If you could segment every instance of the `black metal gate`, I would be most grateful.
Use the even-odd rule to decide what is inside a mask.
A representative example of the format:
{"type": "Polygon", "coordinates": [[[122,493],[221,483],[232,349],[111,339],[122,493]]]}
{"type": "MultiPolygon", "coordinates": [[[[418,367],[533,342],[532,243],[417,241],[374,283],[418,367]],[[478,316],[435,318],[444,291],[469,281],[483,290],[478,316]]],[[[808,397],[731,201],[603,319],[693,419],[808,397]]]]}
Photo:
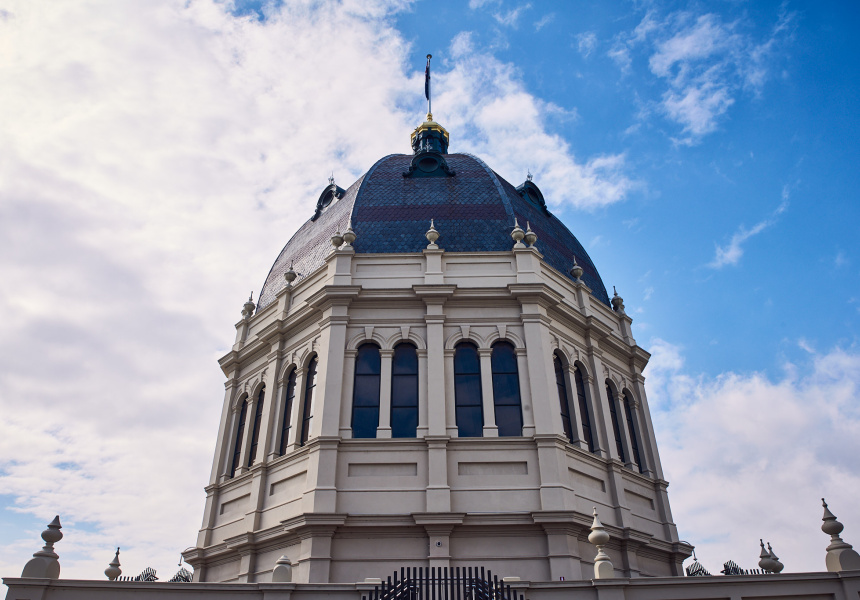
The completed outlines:
{"type": "Polygon", "coordinates": [[[363,600],[524,600],[521,593],[518,598],[516,591],[512,590],[509,583],[499,582],[498,577],[482,567],[429,567],[401,567],[399,574],[395,572],[379,585],[375,587],[369,598],[363,596],[363,600]]]}

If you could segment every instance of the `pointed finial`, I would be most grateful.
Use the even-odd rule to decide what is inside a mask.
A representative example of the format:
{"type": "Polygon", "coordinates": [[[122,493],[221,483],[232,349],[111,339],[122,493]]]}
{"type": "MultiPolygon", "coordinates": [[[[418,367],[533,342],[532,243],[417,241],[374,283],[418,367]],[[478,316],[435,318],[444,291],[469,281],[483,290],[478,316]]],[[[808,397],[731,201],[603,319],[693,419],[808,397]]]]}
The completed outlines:
{"type": "Polygon", "coordinates": [[[57,555],[53,548],[54,544],[63,538],[59,516],[57,515],[42,533],[41,536],[45,543],[42,549],[33,554],[33,558],[24,566],[21,577],[30,578],[37,578],[58,579],[60,572],[60,566],[57,555]]]}
{"type": "Polygon", "coordinates": [[[243,309],[241,313],[244,319],[248,319],[253,313],[256,306],[253,301],[253,291],[251,294],[247,302],[243,304],[243,309]]]}
{"type": "Polygon", "coordinates": [[[527,181],[531,181],[533,180],[533,176],[529,168],[527,171],[527,181]]]}
{"type": "Polygon", "coordinates": [[[433,219],[431,219],[430,228],[425,234],[425,237],[428,239],[429,243],[427,247],[429,249],[438,249],[436,242],[440,236],[439,232],[435,228],[433,219]]]}
{"type": "Polygon", "coordinates": [[[116,552],[114,559],[109,563],[108,569],[107,567],[104,572],[109,580],[114,581],[118,579],[122,572],[120,568],[120,564],[119,557],[120,549],[118,546],[116,552]]]}
{"type": "Polygon", "coordinates": [[[344,239],[342,235],[339,230],[331,237],[331,244],[335,249],[339,249],[342,244],[344,243],[344,239]]]}
{"type": "Polygon", "coordinates": [[[287,282],[287,286],[290,287],[295,279],[296,279],[297,275],[293,268],[293,263],[291,262],[288,270],[284,273],[284,277],[287,282]]]}
{"type": "Polygon", "coordinates": [[[527,228],[524,237],[525,242],[530,246],[528,247],[533,247],[535,242],[537,241],[537,235],[530,229],[530,224],[527,220],[527,228]]]}
{"type": "Polygon", "coordinates": [[[614,294],[611,302],[613,309],[620,314],[626,314],[624,310],[623,298],[618,295],[617,291],[613,285],[613,290],[614,294]]]}
{"type": "Polygon", "coordinates": [[[286,555],[282,555],[277,561],[272,573],[272,583],[288,582],[292,582],[292,568],[290,559],[286,555]]]}
{"type": "Polygon", "coordinates": [[[515,223],[511,235],[515,242],[514,248],[524,248],[525,246],[522,242],[525,236],[525,232],[523,230],[519,225],[516,216],[515,219],[515,223]]]}
{"type": "Polygon", "coordinates": [[[343,238],[345,245],[344,249],[352,249],[352,244],[356,239],[357,237],[351,226],[351,217],[348,221],[347,228],[343,235],[343,238]]]}
{"type": "Polygon", "coordinates": [[[784,569],[784,565],[780,562],[778,558],[773,551],[770,542],[768,542],[767,545],[769,555],[771,560],[773,564],[773,569],[772,569],[774,573],[780,573],[784,569]]]}
{"type": "Polygon", "coordinates": [[[581,283],[581,277],[584,272],[582,268],[577,262],[574,255],[574,261],[573,266],[570,271],[571,275],[573,276],[576,283],[581,283]]]}
{"type": "Polygon", "coordinates": [[[824,508],[823,523],[821,527],[822,531],[831,536],[831,541],[826,550],[826,567],[829,572],[837,572],[849,570],[860,570],[860,555],[853,549],[852,545],[845,542],[839,535],[844,527],[829,509],[823,497],[822,504],[824,508]]]}
{"type": "Polygon", "coordinates": [[[330,176],[328,179],[329,185],[334,185],[335,181],[334,177],[333,176],[333,171],[332,171],[330,176]]]}
{"type": "Polygon", "coordinates": [[[607,579],[614,578],[614,568],[608,555],[604,552],[603,547],[610,541],[610,536],[600,521],[595,507],[593,507],[593,522],[591,526],[591,532],[588,537],[588,541],[596,547],[598,551],[594,561],[594,569],[595,579],[607,579]]]}

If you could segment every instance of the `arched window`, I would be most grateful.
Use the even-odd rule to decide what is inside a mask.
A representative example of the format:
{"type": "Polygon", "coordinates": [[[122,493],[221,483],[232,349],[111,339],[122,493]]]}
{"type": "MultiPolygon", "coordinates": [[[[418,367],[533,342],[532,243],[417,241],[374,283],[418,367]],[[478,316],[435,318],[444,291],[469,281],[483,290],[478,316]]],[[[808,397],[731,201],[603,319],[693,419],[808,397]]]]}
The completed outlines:
{"type": "Polygon", "coordinates": [[[418,359],[416,347],[409,343],[401,343],[394,347],[392,370],[391,397],[391,416],[392,438],[413,438],[417,436],[418,414],[418,391],[419,387],[418,376],[418,359]]]}
{"type": "Polygon", "coordinates": [[[257,400],[255,404],[255,413],[252,432],[251,444],[248,457],[248,467],[251,467],[255,463],[258,447],[261,424],[263,412],[265,392],[265,385],[263,385],[259,391],[257,400]]]}
{"type": "Polygon", "coordinates": [[[289,433],[291,426],[291,416],[293,404],[295,397],[295,393],[297,373],[297,369],[293,368],[288,378],[285,393],[283,420],[280,441],[279,455],[283,456],[286,453],[289,439],[289,433]]]}
{"type": "Polygon", "coordinates": [[[300,442],[302,446],[308,441],[309,437],[312,418],[313,396],[316,384],[315,380],[317,372],[318,359],[315,355],[308,366],[306,377],[304,398],[302,416],[303,414],[300,442]]]}
{"type": "Polygon", "coordinates": [[[622,436],[617,411],[617,403],[611,387],[607,382],[606,387],[606,392],[609,404],[611,419],[618,455],[621,461],[626,463],[627,459],[625,454],[621,434],[622,436]]]}
{"type": "Polygon", "coordinates": [[[359,346],[356,357],[353,394],[352,433],[352,438],[375,438],[379,421],[381,360],[378,346],[371,343],[366,343],[359,346]]]}
{"type": "Polygon", "coordinates": [[[554,354],[554,367],[557,389],[559,400],[561,417],[564,433],[570,442],[574,442],[573,434],[572,421],[570,415],[570,407],[564,371],[564,366],[561,359],[558,354],[554,354]]]}
{"type": "Polygon", "coordinates": [[[641,460],[641,456],[639,448],[639,433],[636,428],[636,424],[633,418],[633,400],[627,392],[623,393],[625,414],[629,434],[632,448],[631,449],[635,463],[636,461],[640,473],[644,473],[644,466],[641,460]]]}
{"type": "Polygon", "coordinates": [[[583,439],[587,444],[588,449],[591,453],[595,451],[595,445],[590,413],[590,407],[586,396],[583,373],[581,368],[577,366],[574,372],[574,377],[582,424],[582,431],[583,439]]]}
{"type": "Polygon", "coordinates": [[[244,435],[244,431],[246,420],[246,416],[248,409],[247,396],[242,402],[239,410],[238,423],[234,448],[234,452],[231,465],[230,474],[230,478],[234,477],[239,464],[244,435]]]}
{"type": "Polygon", "coordinates": [[[477,348],[473,343],[463,342],[456,346],[454,358],[455,404],[456,421],[459,437],[481,437],[483,432],[482,388],[481,384],[480,363],[477,348]]]}
{"type": "Polygon", "coordinates": [[[492,348],[491,361],[495,418],[499,436],[522,436],[522,424],[523,426],[517,359],[514,346],[507,342],[501,341],[495,343],[492,348]]]}

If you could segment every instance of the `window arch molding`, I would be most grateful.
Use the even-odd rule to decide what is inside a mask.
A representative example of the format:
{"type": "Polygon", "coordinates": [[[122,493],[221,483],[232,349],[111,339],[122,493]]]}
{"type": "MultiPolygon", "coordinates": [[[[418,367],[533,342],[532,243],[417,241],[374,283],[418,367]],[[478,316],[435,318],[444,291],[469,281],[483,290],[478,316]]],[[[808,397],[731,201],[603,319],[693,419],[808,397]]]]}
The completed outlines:
{"type": "Polygon", "coordinates": [[[470,343],[477,347],[480,350],[487,350],[491,349],[491,344],[489,344],[487,338],[481,336],[474,331],[474,328],[469,328],[468,335],[463,335],[462,329],[458,329],[447,338],[444,345],[444,349],[446,350],[454,351],[459,344],[466,342],[470,343]]]}
{"type": "Polygon", "coordinates": [[[502,342],[506,342],[510,344],[518,351],[525,351],[525,344],[516,333],[510,331],[506,331],[505,336],[501,336],[498,331],[494,331],[484,339],[485,346],[479,346],[479,348],[492,348],[497,343],[502,342]]]}
{"type": "Polygon", "coordinates": [[[406,337],[399,328],[391,336],[385,337],[375,329],[369,337],[366,331],[362,331],[350,338],[346,345],[346,351],[357,351],[360,346],[366,343],[371,343],[375,344],[382,350],[393,350],[395,346],[404,342],[411,343],[415,346],[417,350],[427,350],[426,340],[422,337],[411,327],[406,337]]]}

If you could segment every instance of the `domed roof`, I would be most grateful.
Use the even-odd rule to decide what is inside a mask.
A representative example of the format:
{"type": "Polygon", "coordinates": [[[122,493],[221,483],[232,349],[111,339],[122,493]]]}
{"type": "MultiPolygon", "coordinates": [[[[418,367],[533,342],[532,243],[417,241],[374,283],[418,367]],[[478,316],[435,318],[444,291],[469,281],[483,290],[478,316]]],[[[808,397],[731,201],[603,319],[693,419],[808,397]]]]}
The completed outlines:
{"type": "Polygon", "coordinates": [[[437,244],[447,252],[466,252],[511,251],[513,244],[511,234],[515,216],[523,228],[529,223],[538,239],[536,245],[547,263],[570,279],[574,258],[584,271],[582,279],[598,299],[609,305],[606,289],[595,267],[580,243],[562,223],[546,209],[541,192],[530,179],[517,188],[499,176],[477,157],[467,154],[390,155],[382,158],[345,191],[331,181],[318,200],[316,213],[295,234],[283,249],[272,267],[259,297],[258,308],[268,306],[285,286],[284,274],[292,264],[300,279],[318,269],[332,250],[331,237],[338,231],[343,232],[350,221],[357,238],[353,245],[357,253],[419,253],[427,247],[425,235],[432,218],[441,235],[437,244]],[[434,176],[421,172],[435,169],[433,164],[426,168],[427,155],[444,164],[434,176]]]}

